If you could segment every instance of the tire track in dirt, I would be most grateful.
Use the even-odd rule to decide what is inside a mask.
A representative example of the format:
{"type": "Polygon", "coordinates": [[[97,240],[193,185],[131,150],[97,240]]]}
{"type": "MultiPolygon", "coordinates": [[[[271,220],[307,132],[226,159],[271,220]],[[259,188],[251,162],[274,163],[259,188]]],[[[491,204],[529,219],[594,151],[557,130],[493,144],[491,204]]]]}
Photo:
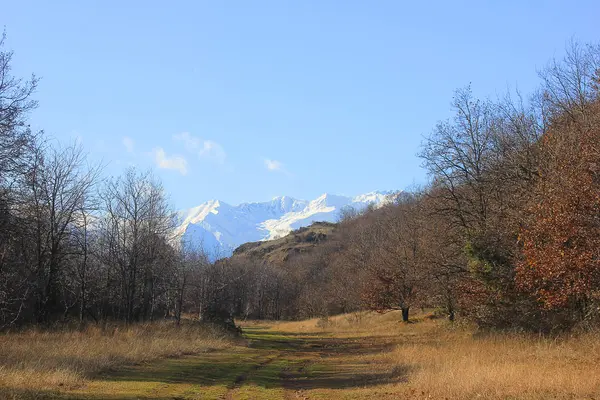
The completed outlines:
{"type": "Polygon", "coordinates": [[[223,398],[225,400],[232,400],[234,399],[233,395],[237,389],[241,388],[251,375],[255,373],[261,369],[276,361],[280,359],[285,355],[281,352],[275,356],[267,359],[255,365],[247,371],[241,374],[236,377],[233,383],[228,389],[226,393],[223,398]]]}
{"type": "Polygon", "coordinates": [[[280,376],[284,390],[284,400],[309,400],[304,388],[300,387],[295,379],[306,375],[305,374],[306,368],[314,361],[308,360],[304,360],[299,364],[295,366],[294,370],[296,371],[292,372],[288,369],[281,371],[280,376]]]}

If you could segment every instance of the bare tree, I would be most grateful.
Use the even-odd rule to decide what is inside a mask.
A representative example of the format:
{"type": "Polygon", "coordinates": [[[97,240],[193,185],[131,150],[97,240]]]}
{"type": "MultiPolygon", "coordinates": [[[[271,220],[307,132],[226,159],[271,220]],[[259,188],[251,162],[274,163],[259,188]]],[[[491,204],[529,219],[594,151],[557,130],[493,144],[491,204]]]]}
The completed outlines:
{"type": "Polygon", "coordinates": [[[6,184],[6,180],[18,173],[24,168],[24,162],[30,147],[33,143],[34,137],[27,122],[28,113],[37,107],[38,103],[31,97],[37,88],[38,80],[33,74],[29,80],[14,77],[11,73],[11,67],[13,52],[4,50],[6,35],[4,31],[0,39],[0,179],[6,184]]]}
{"type": "Polygon", "coordinates": [[[129,169],[123,177],[110,181],[99,195],[103,203],[105,215],[101,219],[103,259],[116,273],[120,288],[120,300],[119,315],[129,323],[137,319],[151,319],[155,313],[156,297],[166,291],[162,284],[161,264],[172,262],[172,258],[165,253],[170,251],[168,241],[172,236],[174,220],[174,215],[170,210],[162,186],[148,173],[139,174],[133,169],[129,169]]]}
{"type": "Polygon", "coordinates": [[[600,66],[600,44],[592,44],[582,45],[572,39],[567,47],[565,56],[561,60],[554,59],[543,69],[538,73],[543,82],[541,91],[542,101],[549,112],[549,116],[567,115],[573,120],[581,120],[577,115],[586,115],[590,112],[587,105],[598,98],[598,89],[600,66]]]}
{"type": "Polygon", "coordinates": [[[377,239],[372,250],[369,266],[372,277],[370,285],[365,293],[369,304],[373,308],[382,311],[388,309],[401,309],[404,322],[409,321],[409,310],[419,298],[424,269],[421,262],[423,247],[423,232],[419,207],[418,198],[414,196],[403,200],[397,205],[384,208],[375,222],[375,234],[377,239]]]}
{"type": "Polygon", "coordinates": [[[79,144],[57,149],[37,147],[33,165],[26,177],[22,199],[27,206],[19,207],[19,213],[24,220],[29,221],[31,229],[30,236],[35,242],[35,274],[37,278],[38,316],[39,321],[48,321],[52,315],[60,311],[60,299],[63,282],[61,282],[63,272],[62,267],[75,250],[71,247],[70,238],[74,230],[78,229],[82,223],[87,223],[87,219],[82,219],[82,213],[89,213],[93,205],[89,202],[100,172],[100,166],[85,166],[85,154],[79,144]]]}
{"type": "Polygon", "coordinates": [[[206,288],[206,283],[202,276],[209,263],[208,256],[200,249],[193,249],[181,247],[178,255],[178,259],[174,264],[175,267],[173,273],[174,282],[173,287],[173,297],[175,300],[175,316],[177,324],[180,324],[184,307],[193,310],[199,315],[202,308],[202,302],[206,288]]]}
{"type": "Polygon", "coordinates": [[[0,327],[16,323],[29,308],[28,302],[31,292],[30,278],[27,265],[23,258],[24,253],[18,248],[25,243],[20,240],[24,235],[22,223],[13,211],[17,202],[15,189],[16,183],[29,167],[35,137],[27,124],[27,118],[30,111],[37,107],[37,103],[32,97],[38,81],[34,75],[27,81],[13,76],[11,72],[13,52],[4,49],[6,36],[4,31],[0,38],[0,327]]]}

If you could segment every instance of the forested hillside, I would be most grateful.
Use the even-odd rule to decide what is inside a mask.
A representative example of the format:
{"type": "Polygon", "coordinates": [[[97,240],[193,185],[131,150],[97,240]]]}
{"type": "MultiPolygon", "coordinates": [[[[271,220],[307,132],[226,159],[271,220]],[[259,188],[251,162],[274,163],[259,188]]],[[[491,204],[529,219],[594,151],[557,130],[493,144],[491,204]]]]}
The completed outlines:
{"type": "Polygon", "coordinates": [[[571,44],[564,60],[553,60],[540,72],[541,84],[539,90],[529,96],[516,92],[494,100],[474,98],[470,86],[457,90],[452,100],[453,118],[439,123],[423,141],[420,156],[431,178],[430,184],[398,198],[396,203],[358,213],[346,213],[332,235],[304,252],[300,246],[291,247],[287,244],[302,240],[296,232],[280,243],[253,245],[242,247],[232,259],[222,264],[252,271],[248,275],[258,280],[244,280],[244,288],[230,295],[242,304],[233,310],[237,316],[280,318],[323,316],[366,308],[379,311],[401,309],[406,321],[413,307],[434,307],[451,320],[462,318],[476,322],[480,327],[552,331],[597,324],[599,316],[600,270],[598,249],[600,198],[598,161],[600,157],[600,114],[599,83],[600,47],[571,44]],[[279,255],[274,257],[270,247],[278,249],[279,255]]]}
{"type": "Polygon", "coordinates": [[[174,317],[178,322],[183,312],[208,320],[231,324],[233,318],[290,319],[325,316],[364,309],[383,311],[400,309],[406,321],[415,307],[432,307],[452,320],[461,318],[476,322],[480,327],[552,331],[597,324],[599,316],[600,274],[599,262],[600,161],[600,46],[571,44],[564,59],[551,61],[540,73],[540,88],[530,95],[512,92],[493,100],[475,98],[469,86],[457,90],[451,102],[454,118],[439,122],[425,138],[419,153],[430,178],[429,184],[398,197],[396,203],[359,212],[346,211],[338,224],[316,224],[274,241],[242,245],[232,257],[212,262],[201,252],[180,247],[174,234],[175,217],[161,183],[149,173],[129,169],[120,177],[102,178],[102,165],[88,165],[84,149],[76,144],[59,144],[28,126],[28,115],[37,105],[33,97],[39,80],[34,76],[27,80],[11,75],[12,53],[0,46],[0,329],[26,325],[117,320],[132,322],[174,317]]]}

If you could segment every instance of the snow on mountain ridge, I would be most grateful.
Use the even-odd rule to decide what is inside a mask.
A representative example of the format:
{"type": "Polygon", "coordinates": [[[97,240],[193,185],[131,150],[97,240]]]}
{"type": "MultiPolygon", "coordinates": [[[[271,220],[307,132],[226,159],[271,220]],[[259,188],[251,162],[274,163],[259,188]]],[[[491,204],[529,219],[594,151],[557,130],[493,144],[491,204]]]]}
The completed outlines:
{"type": "Polygon", "coordinates": [[[244,203],[233,206],[215,199],[192,208],[178,212],[178,225],[176,232],[186,246],[201,247],[213,258],[230,255],[235,248],[246,242],[274,239],[287,234],[291,231],[318,221],[336,222],[341,209],[348,206],[358,209],[364,209],[368,204],[373,203],[378,206],[392,201],[397,192],[372,192],[353,197],[334,195],[326,193],[311,201],[301,200],[286,196],[280,196],[266,202],[244,203]]]}

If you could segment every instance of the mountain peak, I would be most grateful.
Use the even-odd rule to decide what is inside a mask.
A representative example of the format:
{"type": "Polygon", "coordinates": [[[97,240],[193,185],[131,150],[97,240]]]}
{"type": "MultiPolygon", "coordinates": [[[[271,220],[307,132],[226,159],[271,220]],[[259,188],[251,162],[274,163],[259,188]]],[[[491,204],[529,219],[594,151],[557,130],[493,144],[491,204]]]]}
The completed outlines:
{"type": "Polygon", "coordinates": [[[369,204],[381,205],[391,201],[390,192],[372,192],[353,197],[335,195],[326,193],[311,201],[299,200],[289,196],[277,196],[266,202],[243,203],[236,206],[232,206],[218,200],[212,200],[179,213],[179,225],[176,231],[183,242],[189,245],[202,245],[212,258],[230,255],[235,248],[244,243],[272,239],[286,235],[291,231],[311,224],[318,221],[331,222],[336,222],[342,208],[349,206],[361,210],[369,204]]]}
{"type": "Polygon", "coordinates": [[[283,196],[279,196],[273,197],[271,201],[284,201],[288,199],[294,200],[294,199],[288,196],[284,195],[283,196]]]}

